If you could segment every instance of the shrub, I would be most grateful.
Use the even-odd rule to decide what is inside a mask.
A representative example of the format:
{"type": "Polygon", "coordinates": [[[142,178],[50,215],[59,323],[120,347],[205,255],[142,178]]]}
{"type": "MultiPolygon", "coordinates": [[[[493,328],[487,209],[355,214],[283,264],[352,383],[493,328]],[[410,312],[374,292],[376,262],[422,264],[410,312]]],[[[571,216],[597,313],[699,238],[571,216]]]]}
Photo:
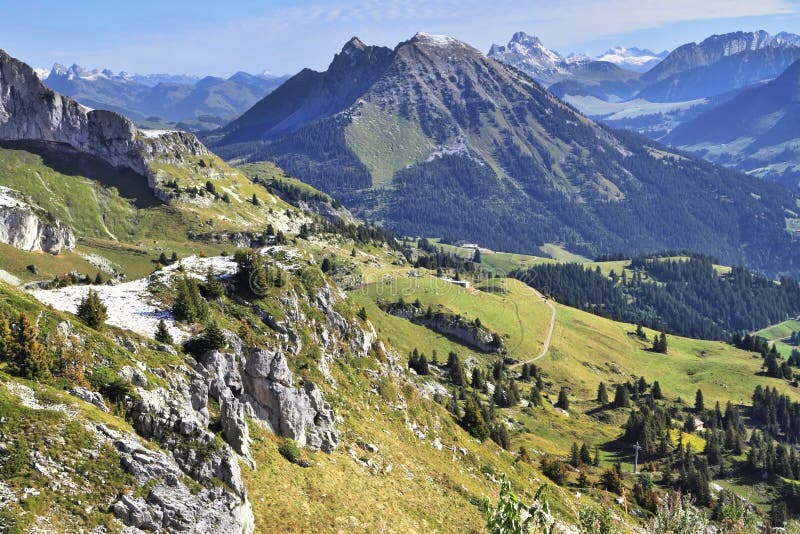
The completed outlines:
{"type": "Polygon", "coordinates": [[[287,440],[279,445],[278,450],[283,457],[290,462],[303,467],[309,467],[310,463],[305,459],[301,450],[295,443],[293,440],[287,440]]]}

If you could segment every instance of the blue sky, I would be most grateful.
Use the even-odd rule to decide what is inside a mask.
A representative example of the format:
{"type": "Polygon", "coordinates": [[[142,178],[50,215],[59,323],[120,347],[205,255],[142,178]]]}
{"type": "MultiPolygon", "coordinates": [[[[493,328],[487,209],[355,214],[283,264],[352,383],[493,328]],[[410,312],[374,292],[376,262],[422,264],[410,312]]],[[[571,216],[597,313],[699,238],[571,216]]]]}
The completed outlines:
{"type": "Polygon", "coordinates": [[[486,51],[492,43],[506,43],[514,31],[521,30],[541,37],[545,45],[563,52],[585,52],[597,54],[614,45],[646,47],[658,51],[726,31],[764,29],[774,33],[782,30],[800,33],[800,0],[313,0],[309,1],[201,0],[140,0],[135,2],[26,0],[0,0],[0,48],[36,67],[49,67],[54,62],[143,73],[153,72],[228,75],[236,71],[293,73],[304,67],[324,69],[332,57],[353,34],[370,44],[392,46],[419,31],[452,35],[486,51]]]}

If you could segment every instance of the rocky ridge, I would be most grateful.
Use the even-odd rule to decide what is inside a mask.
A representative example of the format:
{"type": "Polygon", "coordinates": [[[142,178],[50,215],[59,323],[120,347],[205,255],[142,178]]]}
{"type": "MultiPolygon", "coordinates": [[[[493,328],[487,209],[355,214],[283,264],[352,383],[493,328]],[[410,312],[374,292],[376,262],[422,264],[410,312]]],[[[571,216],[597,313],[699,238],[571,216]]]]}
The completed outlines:
{"type": "Polygon", "coordinates": [[[75,235],[71,229],[59,221],[48,217],[44,210],[31,204],[14,191],[5,187],[0,187],[0,243],[7,244],[26,251],[41,251],[53,254],[57,254],[65,249],[71,249],[75,247],[76,241],[75,235]]]}
{"type": "Polygon", "coordinates": [[[0,141],[39,141],[66,145],[74,149],[100,158],[114,166],[128,168],[148,178],[151,188],[155,182],[155,173],[149,166],[154,160],[181,161],[187,155],[201,156],[209,153],[195,136],[184,132],[139,131],[130,120],[114,112],[102,110],[92,110],[67,97],[48,89],[41,81],[31,67],[0,50],[0,141]]]}

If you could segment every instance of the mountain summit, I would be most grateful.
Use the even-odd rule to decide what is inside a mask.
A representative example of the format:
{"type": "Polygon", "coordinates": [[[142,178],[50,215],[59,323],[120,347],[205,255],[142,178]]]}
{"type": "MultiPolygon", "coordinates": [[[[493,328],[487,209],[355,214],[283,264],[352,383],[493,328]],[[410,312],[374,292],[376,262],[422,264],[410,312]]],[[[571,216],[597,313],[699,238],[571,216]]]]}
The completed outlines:
{"type": "Polygon", "coordinates": [[[418,34],[393,49],[347,44],[323,73],[304,70],[214,136],[215,150],[227,157],[254,161],[271,159],[292,174],[332,194],[359,213],[407,235],[434,235],[467,239],[494,248],[528,252],[546,243],[560,243],[585,255],[610,250],[639,251],[663,248],[704,250],[732,261],[776,264],[755,251],[766,244],[787,241],[783,212],[793,204],[784,189],[677,154],[633,135],[611,131],[588,120],[517,69],[507,66],[452,38],[418,34]]]}

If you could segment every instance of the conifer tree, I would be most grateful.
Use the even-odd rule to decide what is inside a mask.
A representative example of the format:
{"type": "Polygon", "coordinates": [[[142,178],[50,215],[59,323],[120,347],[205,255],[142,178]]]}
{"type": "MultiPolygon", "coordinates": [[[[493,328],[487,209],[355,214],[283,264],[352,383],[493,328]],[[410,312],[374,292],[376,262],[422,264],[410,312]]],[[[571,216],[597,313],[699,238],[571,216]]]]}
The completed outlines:
{"type": "Polygon", "coordinates": [[[695,409],[697,412],[701,412],[705,410],[703,394],[701,389],[698,389],[696,393],[695,400],[695,409]]]}
{"type": "Polygon", "coordinates": [[[626,384],[618,384],[616,387],[614,403],[614,406],[618,408],[626,408],[630,406],[630,402],[628,390],[626,384]]]}
{"type": "Polygon", "coordinates": [[[11,326],[9,320],[5,317],[0,317],[0,362],[10,362],[13,358],[13,340],[11,326]]]}
{"type": "Polygon", "coordinates": [[[203,336],[209,348],[213,350],[218,350],[227,346],[227,341],[222,331],[214,320],[211,320],[206,327],[203,336]]]}
{"type": "Polygon", "coordinates": [[[77,310],[77,316],[83,323],[92,328],[100,330],[104,324],[107,318],[107,309],[101,300],[97,292],[92,289],[90,289],[86,297],[80,303],[77,310]]]}
{"type": "Polygon", "coordinates": [[[581,464],[580,455],[580,449],[577,442],[573,442],[571,447],[570,454],[570,463],[574,468],[578,468],[581,464]]]}
{"type": "Polygon", "coordinates": [[[212,268],[209,266],[206,273],[204,288],[205,293],[209,299],[217,299],[221,297],[225,294],[224,286],[220,280],[215,274],[212,268]]]}
{"type": "Polygon", "coordinates": [[[606,387],[605,383],[601,381],[598,387],[597,398],[597,402],[603,406],[607,405],[609,401],[606,387]]]}
{"type": "Polygon", "coordinates": [[[168,344],[172,344],[174,341],[163,318],[161,319],[158,324],[154,337],[157,342],[168,344]]]}
{"type": "Polygon", "coordinates": [[[567,411],[569,410],[569,402],[568,395],[566,387],[562,386],[559,392],[557,401],[555,406],[564,410],[567,411]]]}
{"type": "Polygon", "coordinates": [[[662,393],[660,385],[658,381],[654,381],[653,385],[652,386],[652,398],[656,400],[660,400],[663,399],[663,393],[662,393]]]}
{"type": "Polygon", "coordinates": [[[585,441],[581,446],[579,453],[581,463],[587,465],[591,464],[592,460],[590,450],[585,441]]]}
{"type": "Polygon", "coordinates": [[[483,386],[483,382],[480,370],[476,365],[473,369],[472,373],[471,386],[476,390],[481,390],[483,386]]]}
{"type": "Polygon", "coordinates": [[[12,350],[15,356],[15,364],[20,375],[32,380],[37,380],[49,377],[52,364],[43,345],[38,340],[38,331],[25,313],[20,313],[17,320],[12,327],[13,334],[12,339],[13,346],[12,350]]]}
{"type": "Polygon", "coordinates": [[[489,431],[485,420],[477,401],[474,397],[469,397],[466,402],[463,416],[461,420],[461,426],[472,436],[482,441],[488,437],[489,431]]]}

